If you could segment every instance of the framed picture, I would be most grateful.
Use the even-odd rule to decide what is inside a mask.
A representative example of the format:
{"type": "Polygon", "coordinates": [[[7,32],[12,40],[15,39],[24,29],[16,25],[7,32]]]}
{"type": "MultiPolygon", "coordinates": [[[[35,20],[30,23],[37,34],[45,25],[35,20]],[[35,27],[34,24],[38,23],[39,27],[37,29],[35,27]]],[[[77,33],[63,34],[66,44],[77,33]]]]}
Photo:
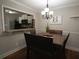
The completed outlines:
{"type": "Polygon", "coordinates": [[[50,24],[62,24],[62,20],[63,22],[62,17],[63,16],[55,16],[50,20],[50,24]]]}

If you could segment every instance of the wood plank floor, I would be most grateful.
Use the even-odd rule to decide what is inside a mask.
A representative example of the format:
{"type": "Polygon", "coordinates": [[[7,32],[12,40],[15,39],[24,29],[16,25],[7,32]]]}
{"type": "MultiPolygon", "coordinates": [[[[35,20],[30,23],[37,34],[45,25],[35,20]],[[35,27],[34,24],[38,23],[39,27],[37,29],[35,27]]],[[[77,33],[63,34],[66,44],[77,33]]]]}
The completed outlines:
{"type": "MultiPolygon", "coordinates": [[[[26,48],[24,48],[16,52],[15,53],[8,56],[3,59],[26,59],[26,48]]],[[[66,50],[66,53],[67,59],[79,59],[79,52],[72,51],[70,50],[66,50]]]]}

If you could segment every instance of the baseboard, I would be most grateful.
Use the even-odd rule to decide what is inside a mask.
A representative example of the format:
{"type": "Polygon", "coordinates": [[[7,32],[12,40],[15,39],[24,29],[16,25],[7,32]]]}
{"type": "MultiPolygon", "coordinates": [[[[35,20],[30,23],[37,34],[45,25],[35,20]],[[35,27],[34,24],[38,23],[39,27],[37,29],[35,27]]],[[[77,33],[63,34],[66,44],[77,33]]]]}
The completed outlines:
{"type": "Polygon", "coordinates": [[[4,53],[0,55],[0,59],[2,59],[7,56],[16,52],[17,51],[18,51],[24,48],[26,46],[21,46],[23,47],[19,47],[15,49],[8,52],[4,53]]]}
{"type": "Polygon", "coordinates": [[[71,47],[67,47],[65,48],[73,51],[79,52],[79,48],[71,47]]]}

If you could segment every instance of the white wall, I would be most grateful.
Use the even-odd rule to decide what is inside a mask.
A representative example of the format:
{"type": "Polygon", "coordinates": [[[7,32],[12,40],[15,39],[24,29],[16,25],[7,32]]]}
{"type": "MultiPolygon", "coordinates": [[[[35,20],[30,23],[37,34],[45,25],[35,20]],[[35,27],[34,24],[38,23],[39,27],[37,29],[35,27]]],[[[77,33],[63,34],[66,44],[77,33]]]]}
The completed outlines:
{"type": "Polygon", "coordinates": [[[41,18],[41,14],[40,16],[41,13],[38,13],[37,16],[38,17],[35,24],[36,24],[36,31],[37,33],[44,32],[45,32],[45,20],[44,22],[41,18]]]}
{"type": "MultiPolygon", "coordinates": [[[[54,25],[49,23],[49,28],[52,29],[59,29],[64,31],[64,33],[68,32],[72,33],[70,34],[70,38],[69,39],[66,47],[69,49],[70,49],[74,50],[79,51],[79,18],[70,18],[73,16],[79,16],[79,6],[75,6],[71,7],[67,7],[54,10],[54,16],[62,16],[63,18],[63,23],[59,25],[54,25]]],[[[44,22],[39,24],[43,25],[40,27],[43,32],[45,30],[46,22],[45,24],[46,21],[40,17],[40,19],[44,22]]]]}
{"type": "MultiPolygon", "coordinates": [[[[12,53],[13,53],[22,48],[25,47],[26,43],[25,45],[24,33],[18,33],[14,34],[10,33],[6,34],[5,32],[5,34],[3,33],[1,34],[0,35],[0,59],[12,53]]],[[[17,2],[14,2],[10,0],[2,0],[3,2],[3,6],[6,7],[16,10],[26,13],[34,15],[35,21],[36,23],[37,20],[36,12],[37,13],[34,9],[31,9],[31,8],[17,2]]],[[[3,28],[2,27],[2,20],[3,20],[1,16],[2,16],[2,10],[1,6],[2,8],[1,0],[0,1],[0,32],[1,30],[0,34],[1,33],[3,28]]],[[[36,28],[36,25],[35,26],[36,28]]]]}
{"type": "Polygon", "coordinates": [[[0,0],[0,35],[2,31],[2,22],[1,24],[2,20],[2,0],[0,0]]]}
{"type": "Polygon", "coordinates": [[[9,7],[15,10],[17,10],[25,13],[32,14],[34,15],[36,11],[33,9],[25,5],[15,1],[11,0],[3,0],[3,3],[5,7],[9,7]]]}
{"type": "Polygon", "coordinates": [[[53,29],[53,28],[62,29],[66,31],[75,32],[79,32],[79,26],[78,28],[79,24],[79,18],[75,19],[77,18],[72,19],[71,17],[74,16],[79,16],[79,6],[74,6],[76,7],[68,7],[56,10],[55,11],[54,15],[62,16],[63,18],[63,24],[59,25],[50,25],[50,28],[53,29]]]}
{"type": "Polygon", "coordinates": [[[3,36],[0,36],[0,56],[3,57],[4,57],[12,53],[16,52],[16,51],[25,47],[25,42],[23,33],[19,33],[13,34],[9,33],[3,36]],[[14,51],[13,52],[13,50],[14,50],[14,51]]]}
{"type": "Polygon", "coordinates": [[[71,34],[66,47],[69,49],[70,49],[74,50],[79,51],[79,18],[70,18],[74,16],[79,16],[79,6],[75,6],[73,7],[69,7],[63,8],[56,10],[55,11],[55,15],[62,16],[63,16],[63,24],[59,25],[50,25],[50,28],[53,29],[61,29],[68,32],[71,32],[71,34]]]}

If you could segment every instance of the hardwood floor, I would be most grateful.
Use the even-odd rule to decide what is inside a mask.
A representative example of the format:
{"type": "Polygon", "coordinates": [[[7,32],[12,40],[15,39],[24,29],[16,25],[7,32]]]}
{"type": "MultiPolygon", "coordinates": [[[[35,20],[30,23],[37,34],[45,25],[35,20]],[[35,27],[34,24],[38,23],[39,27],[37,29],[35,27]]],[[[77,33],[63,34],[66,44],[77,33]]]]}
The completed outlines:
{"type": "Polygon", "coordinates": [[[67,59],[79,59],[79,52],[68,50],[66,52],[67,59]]]}
{"type": "MultiPolygon", "coordinates": [[[[8,56],[3,59],[26,59],[26,48],[24,48],[16,52],[15,53],[8,56]]],[[[72,51],[70,50],[66,50],[66,53],[67,59],[79,59],[79,52],[72,51]]]]}

